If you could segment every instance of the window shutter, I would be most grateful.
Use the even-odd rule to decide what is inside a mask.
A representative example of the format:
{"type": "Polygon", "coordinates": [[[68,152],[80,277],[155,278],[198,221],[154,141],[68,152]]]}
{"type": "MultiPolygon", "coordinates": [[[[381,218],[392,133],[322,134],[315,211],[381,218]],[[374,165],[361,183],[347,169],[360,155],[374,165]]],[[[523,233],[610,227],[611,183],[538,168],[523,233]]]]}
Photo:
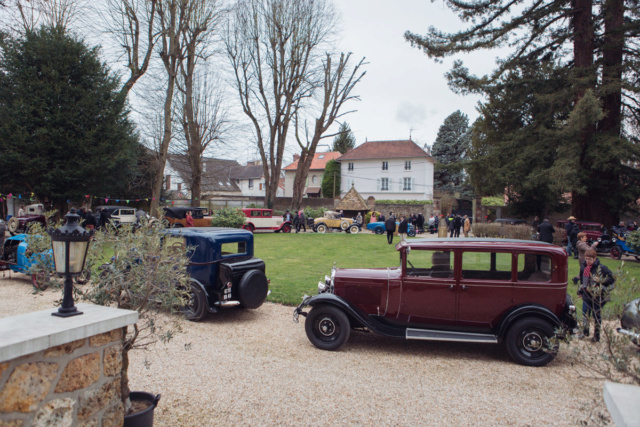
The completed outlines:
{"type": "Polygon", "coordinates": [[[379,178],[377,178],[377,190],[378,192],[381,191],[381,179],[379,178]]]}
{"type": "Polygon", "coordinates": [[[417,191],[415,182],[415,178],[411,178],[411,182],[412,186],[411,190],[413,191],[417,191]]]}
{"type": "Polygon", "coordinates": [[[389,178],[388,181],[388,191],[390,191],[390,192],[394,190],[393,185],[393,178],[389,178]]]}

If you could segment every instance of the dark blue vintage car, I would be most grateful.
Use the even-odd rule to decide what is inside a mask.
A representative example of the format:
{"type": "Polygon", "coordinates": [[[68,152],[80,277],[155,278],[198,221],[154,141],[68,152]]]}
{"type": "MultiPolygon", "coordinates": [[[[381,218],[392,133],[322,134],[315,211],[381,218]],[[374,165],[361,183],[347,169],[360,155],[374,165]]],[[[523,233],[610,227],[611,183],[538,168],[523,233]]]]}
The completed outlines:
{"type": "Polygon", "coordinates": [[[22,273],[31,276],[31,280],[34,287],[43,290],[48,286],[50,276],[48,271],[53,271],[53,261],[52,250],[50,249],[41,253],[34,253],[29,250],[26,234],[17,234],[5,240],[0,251],[0,270],[10,270],[17,273],[22,273]]]}
{"type": "Polygon", "coordinates": [[[260,307],[264,302],[269,292],[264,261],[253,256],[254,252],[253,235],[249,230],[212,227],[199,227],[197,228],[187,228],[167,229],[166,244],[183,246],[189,250],[189,259],[188,272],[191,277],[191,299],[185,312],[188,319],[194,321],[203,320],[210,313],[217,313],[221,306],[238,305],[244,308],[253,309],[260,307]]]}

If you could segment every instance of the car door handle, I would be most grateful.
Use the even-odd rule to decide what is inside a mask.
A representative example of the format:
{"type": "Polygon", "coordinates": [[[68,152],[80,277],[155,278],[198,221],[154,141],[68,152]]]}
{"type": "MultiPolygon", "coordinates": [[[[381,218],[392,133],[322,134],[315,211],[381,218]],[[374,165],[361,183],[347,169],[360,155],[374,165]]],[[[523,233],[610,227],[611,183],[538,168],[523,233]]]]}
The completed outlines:
{"type": "Polygon", "coordinates": [[[465,285],[462,285],[462,290],[466,290],[469,288],[465,285]]]}
{"type": "Polygon", "coordinates": [[[451,290],[455,289],[454,288],[454,286],[452,283],[448,288],[451,290]]]}

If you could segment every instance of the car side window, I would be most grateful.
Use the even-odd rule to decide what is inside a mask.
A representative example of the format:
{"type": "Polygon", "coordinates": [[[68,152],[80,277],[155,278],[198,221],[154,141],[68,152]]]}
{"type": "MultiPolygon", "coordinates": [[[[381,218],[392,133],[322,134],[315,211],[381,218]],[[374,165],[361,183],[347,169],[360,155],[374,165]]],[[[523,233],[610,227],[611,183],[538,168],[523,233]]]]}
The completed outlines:
{"type": "Polygon", "coordinates": [[[121,211],[120,209],[121,215],[129,215],[127,216],[135,215],[135,211],[132,209],[122,209],[121,211]]]}
{"type": "Polygon", "coordinates": [[[408,276],[414,276],[440,278],[452,278],[454,270],[454,253],[450,251],[413,250],[407,253],[407,267],[406,271],[408,276]]]}
{"type": "Polygon", "coordinates": [[[512,258],[511,253],[489,252],[474,252],[471,251],[462,253],[462,279],[469,279],[498,280],[511,280],[512,258]]]}
{"type": "Polygon", "coordinates": [[[261,211],[252,211],[251,214],[252,217],[257,217],[261,216],[261,211]]]}
{"type": "Polygon", "coordinates": [[[228,255],[242,254],[246,254],[247,251],[246,246],[246,242],[242,241],[243,242],[239,242],[223,243],[221,246],[221,253],[223,256],[228,255]]]}
{"type": "Polygon", "coordinates": [[[550,256],[535,254],[518,254],[518,281],[549,282],[551,278],[552,266],[552,262],[550,256]]]}

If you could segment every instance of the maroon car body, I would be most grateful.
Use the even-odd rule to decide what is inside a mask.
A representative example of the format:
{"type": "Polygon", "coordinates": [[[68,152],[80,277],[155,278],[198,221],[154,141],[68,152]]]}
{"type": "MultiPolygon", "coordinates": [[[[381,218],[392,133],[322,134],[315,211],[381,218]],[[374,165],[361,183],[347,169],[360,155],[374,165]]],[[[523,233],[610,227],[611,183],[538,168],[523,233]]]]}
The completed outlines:
{"type": "Polygon", "coordinates": [[[40,223],[46,227],[46,218],[44,215],[44,206],[41,204],[34,204],[25,207],[25,215],[21,216],[15,216],[9,219],[7,224],[7,228],[12,235],[15,235],[25,233],[31,224],[36,223],[40,223]]]}
{"type": "Polygon", "coordinates": [[[295,320],[301,314],[306,315],[305,328],[310,341],[320,349],[337,350],[347,341],[351,329],[363,329],[387,336],[410,339],[492,343],[505,342],[512,358],[518,363],[535,366],[545,365],[555,357],[554,348],[544,348],[558,328],[571,331],[576,327],[575,308],[567,291],[567,255],[564,249],[547,243],[519,240],[466,238],[462,239],[426,239],[401,242],[396,247],[400,256],[400,266],[384,269],[333,269],[331,275],[318,285],[319,295],[306,297],[294,313],[295,320]],[[307,305],[312,307],[309,313],[302,311],[307,305]]]}
{"type": "MultiPolygon", "coordinates": [[[[574,221],[580,229],[580,231],[586,233],[588,241],[597,241],[601,237],[605,230],[603,224],[597,222],[585,221],[574,221]]],[[[570,221],[566,220],[559,220],[556,224],[556,229],[565,230],[565,226],[570,221]]],[[[566,234],[563,239],[563,243],[566,244],[567,243],[566,234]]]]}

